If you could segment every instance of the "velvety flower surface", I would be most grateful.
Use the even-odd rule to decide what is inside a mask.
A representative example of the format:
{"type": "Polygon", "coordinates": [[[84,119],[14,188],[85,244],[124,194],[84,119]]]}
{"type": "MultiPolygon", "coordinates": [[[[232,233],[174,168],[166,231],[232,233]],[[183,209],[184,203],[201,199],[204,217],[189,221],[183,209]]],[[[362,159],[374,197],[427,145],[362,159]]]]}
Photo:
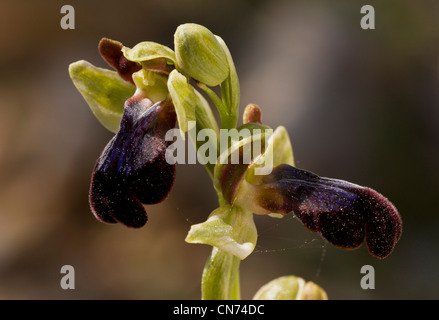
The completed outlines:
{"type": "Polygon", "coordinates": [[[397,210],[389,200],[374,190],[341,180],[320,177],[310,172],[304,171],[289,165],[278,165],[272,173],[262,179],[262,183],[254,188],[257,205],[270,212],[286,214],[293,211],[295,215],[309,230],[319,233],[333,245],[347,249],[353,249],[359,247],[365,239],[370,253],[379,258],[384,258],[390,254],[401,235],[402,229],[402,222],[397,210]]]}
{"type": "Polygon", "coordinates": [[[134,96],[125,102],[123,115],[119,131],[107,145],[98,159],[93,172],[89,198],[91,207],[94,214],[101,221],[111,223],[119,222],[127,226],[136,228],[141,227],[147,222],[147,214],[142,204],[154,204],[160,202],[166,198],[172,187],[175,177],[175,165],[168,164],[165,158],[166,149],[171,142],[165,141],[166,132],[176,126],[176,117],[173,105],[170,99],[153,104],[151,100],[138,96],[134,96]]]}

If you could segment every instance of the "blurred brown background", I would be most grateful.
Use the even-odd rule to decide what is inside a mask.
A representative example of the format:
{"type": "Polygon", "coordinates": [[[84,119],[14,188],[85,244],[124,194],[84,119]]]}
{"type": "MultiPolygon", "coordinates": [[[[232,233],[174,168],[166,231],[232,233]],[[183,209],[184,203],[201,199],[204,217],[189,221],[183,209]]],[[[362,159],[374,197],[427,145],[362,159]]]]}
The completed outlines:
{"type": "Polygon", "coordinates": [[[404,225],[402,237],[393,254],[383,261],[368,255],[365,245],[355,251],[345,251],[328,245],[317,235],[309,232],[291,215],[281,220],[256,216],[259,235],[257,249],[241,266],[242,297],[249,300],[259,287],[277,277],[289,274],[299,275],[324,287],[331,299],[439,299],[439,169],[439,1],[372,1],[188,1],[154,0],[99,1],[23,1],[1,0],[0,8],[0,299],[199,299],[201,272],[211,248],[183,242],[191,224],[203,221],[217,205],[209,177],[201,165],[182,165],[178,167],[176,184],[169,198],[161,204],[147,207],[150,222],[140,230],[99,223],[90,212],[87,198],[91,171],[99,154],[112,135],[99,124],[69,78],[67,68],[70,63],[84,58],[99,67],[107,67],[96,50],[101,37],[108,37],[132,46],[141,41],[154,41],[173,47],[173,34],[179,23],[194,22],[205,25],[225,40],[233,55],[241,82],[241,104],[256,103],[262,107],[265,123],[272,126],[285,125],[290,133],[297,166],[324,176],[343,179],[374,188],[389,198],[401,212],[404,225]],[[376,12],[376,29],[367,31],[360,29],[360,8],[366,4],[373,5],[376,12]],[[65,3],[75,7],[76,30],[62,30],[60,9],[65,3]],[[76,273],[76,290],[61,290],[62,265],[73,265],[76,273]],[[375,290],[362,290],[360,268],[366,264],[375,266],[375,290]]]}

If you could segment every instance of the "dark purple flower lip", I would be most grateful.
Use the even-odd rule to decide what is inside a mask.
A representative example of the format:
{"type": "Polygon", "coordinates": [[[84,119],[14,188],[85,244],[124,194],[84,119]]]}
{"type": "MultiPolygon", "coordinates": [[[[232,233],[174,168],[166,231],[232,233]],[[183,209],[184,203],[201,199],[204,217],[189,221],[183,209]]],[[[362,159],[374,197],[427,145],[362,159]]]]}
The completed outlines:
{"type": "Polygon", "coordinates": [[[89,197],[91,209],[96,217],[103,222],[112,223],[119,222],[129,227],[140,228],[147,222],[147,213],[142,204],[156,204],[165,199],[169,193],[175,180],[175,165],[168,164],[165,157],[167,147],[171,142],[165,141],[166,132],[176,126],[176,114],[171,100],[169,99],[153,104],[151,100],[138,96],[134,96],[125,102],[124,109],[119,132],[112,138],[103,151],[97,162],[93,171],[89,197]]]}
{"type": "Polygon", "coordinates": [[[371,254],[379,258],[385,258],[392,252],[402,233],[402,221],[397,210],[389,200],[374,190],[341,180],[320,177],[312,173],[287,165],[280,165],[273,169],[272,173],[264,178],[261,185],[255,186],[257,206],[270,212],[286,214],[293,211],[295,215],[309,230],[318,233],[335,246],[347,249],[357,249],[365,240],[371,254]]]}

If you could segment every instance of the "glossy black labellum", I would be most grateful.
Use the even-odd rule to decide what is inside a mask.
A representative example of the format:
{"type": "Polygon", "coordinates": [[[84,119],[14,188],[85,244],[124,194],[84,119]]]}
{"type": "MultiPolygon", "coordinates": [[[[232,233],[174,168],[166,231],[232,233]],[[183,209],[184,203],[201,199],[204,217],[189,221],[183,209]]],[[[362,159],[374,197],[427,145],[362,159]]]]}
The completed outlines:
{"type": "Polygon", "coordinates": [[[370,253],[379,258],[384,258],[390,254],[400,237],[402,230],[402,221],[397,210],[389,200],[374,190],[341,180],[320,177],[312,173],[285,164],[274,168],[271,174],[265,177],[262,184],[256,187],[258,205],[267,211],[286,214],[293,211],[295,216],[309,229],[320,234],[333,245],[347,249],[353,249],[359,247],[365,239],[370,253]]]}
{"type": "Polygon", "coordinates": [[[98,159],[93,172],[89,198],[91,207],[94,214],[101,221],[111,223],[120,222],[127,226],[136,228],[141,227],[147,222],[147,215],[143,204],[153,204],[158,203],[165,199],[171,190],[175,177],[175,165],[168,164],[165,158],[166,148],[173,142],[165,141],[166,132],[176,126],[176,117],[173,104],[170,99],[153,104],[149,99],[134,96],[126,101],[119,131],[107,145],[98,159]]]}

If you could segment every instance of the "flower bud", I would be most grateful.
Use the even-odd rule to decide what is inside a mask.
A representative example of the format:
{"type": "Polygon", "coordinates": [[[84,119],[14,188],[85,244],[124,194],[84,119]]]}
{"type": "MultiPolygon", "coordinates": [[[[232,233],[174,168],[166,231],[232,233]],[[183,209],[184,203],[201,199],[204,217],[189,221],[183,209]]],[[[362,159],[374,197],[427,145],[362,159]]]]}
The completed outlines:
{"type": "Polygon", "coordinates": [[[124,47],[120,47],[123,54],[129,61],[136,62],[141,62],[159,59],[164,58],[168,64],[175,64],[175,55],[173,51],[169,48],[163,45],[154,42],[146,41],[137,44],[132,48],[124,47]]]}
{"type": "Polygon", "coordinates": [[[209,86],[215,86],[220,84],[229,76],[229,66],[227,57],[221,45],[213,33],[209,30],[201,25],[189,23],[181,25],[177,28],[174,37],[175,52],[177,69],[181,72],[200,82],[204,83],[209,86]]]}
{"type": "Polygon", "coordinates": [[[327,300],[328,298],[326,292],[319,286],[312,282],[307,282],[302,278],[291,275],[289,276],[283,276],[269,282],[260,288],[253,298],[255,300],[327,300]]]}
{"type": "Polygon", "coordinates": [[[306,283],[300,296],[301,300],[327,300],[328,298],[326,292],[319,286],[313,282],[311,281],[310,281],[306,283]]]}
{"type": "Polygon", "coordinates": [[[262,114],[260,109],[258,105],[252,104],[248,104],[245,109],[243,115],[243,122],[244,124],[249,123],[256,123],[261,124],[262,122],[262,114]]]}

